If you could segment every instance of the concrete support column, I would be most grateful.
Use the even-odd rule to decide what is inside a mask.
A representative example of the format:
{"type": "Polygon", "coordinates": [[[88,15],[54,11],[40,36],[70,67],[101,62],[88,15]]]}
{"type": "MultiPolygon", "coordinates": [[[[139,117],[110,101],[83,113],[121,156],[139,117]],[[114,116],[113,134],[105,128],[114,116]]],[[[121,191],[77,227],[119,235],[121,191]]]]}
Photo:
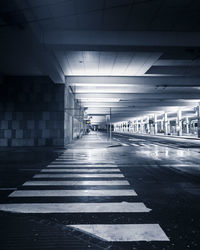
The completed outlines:
{"type": "Polygon", "coordinates": [[[189,134],[189,119],[190,118],[186,117],[186,134],[189,134]]]}
{"type": "Polygon", "coordinates": [[[139,132],[138,120],[136,120],[136,128],[135,132],[139,133],[137,132],[139,132]]]}
{"type": "Polygon", "coordinates": [[[154,113],[154,134],[157,134],[158,130],[157,117],[156,113],[155,115],[154,113]]]}
{"type": "Polygon", "coordinates": [[[177,134],[178,136],[182,136],[182,112],[180,109],[177,113],[177,134]]]}
{"type": "Polygon", "coordinates": [[[151,132],[150,131],[149,119],[148,115],[146,120],[147,128],[147,133],[151,132]]]}
{"type": "Polygon", "coordinates": [[[141,129],[141,120],[138,120],[137,124],[138,128],[137,132],[139,133],[141,129]]]}
{"type": "Polygon", "coordinates": [[[199,105],[197,107],[197,112],[198,126],[198,138],[200,138],[200,102],[199,105]]]}
{"type": "Polygon", "coordinates": [[[167,113],[164,113],[164,132],[166,136],[168,133],[168,120],[167,113]]]}
{"type": "Polygon", "coordinates": [[[144,133],[144,122],[142,118],[141,121],[141,133],[144,133]]]}
{"type": "Polygon", "coordinates": [[[164,130],[164,121],[162,117],[161,124],[161,130],[164,130]]]}

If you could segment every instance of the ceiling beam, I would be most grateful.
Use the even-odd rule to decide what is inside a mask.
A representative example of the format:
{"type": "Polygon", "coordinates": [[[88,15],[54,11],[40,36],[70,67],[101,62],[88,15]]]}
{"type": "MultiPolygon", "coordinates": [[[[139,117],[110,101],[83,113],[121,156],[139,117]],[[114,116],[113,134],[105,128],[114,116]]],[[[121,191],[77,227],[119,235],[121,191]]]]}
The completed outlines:
{"type": "Polygon", "coordinates": [[[200,76],[194,76],[196,77],[190,76],[116,76],[118,77],[112,76],[69,76],[65,78],[67,79],[66,80],[69,85],[74,85],[79,84],[80,86],[83,85],[83,87],[86,83],[89,87],[91,85],[97,84],[100,86],[107,84],[122,84],[146,86],[151,86],[164,87],[168,86],[173,87],[186,86],[184,87],[200,86],[200,76]]]}
{"type": "Polygon", "coordinates": [[[166,102],[166,101],[161,102],[160,100],[153,100],[146,102],[138,100],[137,102],[131,102],[125,103],[121,102],[101,103],[90,103],[84,102],[80,103],[85,107],[92,108],[92,107],[99,108],[103,107],[120,108],[138,107],[143,107],[152,106],[150,107],[157,106],[163,107],[170,106],[195,106],[196,104],[195,102],[191,102],[177,101],[171,100],[166,102]]]}
{"type": "Polygon", "coordinates": [[[41,41],[48,45],[81,45],[90,46],[94,45],[101,46],[155,46],[153,47],[166,46],[195,47],[199,47],[200,41],[200,32],[168,32],[146,31],[121,31],[85,30],[84,31],[78,30],[60,30],[62,31],[54,30],[44,32],[44,37],[41,41]]]}
{"type": "Polygon", "coordinates": [[[106,93],[99,94],[93,93],[84,93],[80,94],[75,94],[75,98],[78,99],[89,99],[100,98],[104,99],[108,98],[114,98],[122,100],[123,99],[127,100],[127,99],[131,100],[135,100],[143,98],[144,99],[158,99],[162,101],[162,100],[179,99],[189,99],[187,100],[194,99],[200,99],[200,94],[198,93],[189,94],[187,93],[178,93],[174,94],[172,93],[168,94],[164,94],[142,93],[114,93],[110,94],[106,93]]]}

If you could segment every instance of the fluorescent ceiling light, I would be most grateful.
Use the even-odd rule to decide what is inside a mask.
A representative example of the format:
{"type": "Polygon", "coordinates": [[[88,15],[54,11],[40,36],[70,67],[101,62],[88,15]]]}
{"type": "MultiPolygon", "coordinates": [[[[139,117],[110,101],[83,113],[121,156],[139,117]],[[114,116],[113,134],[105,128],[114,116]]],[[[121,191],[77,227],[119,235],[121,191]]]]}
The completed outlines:
{"type": "Polygon", "coordinates": [[[115,83],[117,84],[113,83],[106,83],[108,84],[102,83],[72,83],[68,85],[80,86],[84,86],[83,87],[85,86],[94,87],[92,86],[97,87],[102,87],[100,86],[105,87],[113,87],[111,86],[116,87],[122,87],[129,86],[133,86],[133,84],[121,84],[115,83]]]}
{"type": "Polygon", "coordinates": [[[198,99],[189,99],[191,100],[183,99],[177,99],[177,101],[182,101],[187,102],[191,103],[189,102],[196,103],[200,103],[200,100],[198,99]]]}
{"type": "Polygon", "coordinates": [[[84,102],[118,102],[121,100],[118,98],[81,98],[80,100],[84,102]]]}

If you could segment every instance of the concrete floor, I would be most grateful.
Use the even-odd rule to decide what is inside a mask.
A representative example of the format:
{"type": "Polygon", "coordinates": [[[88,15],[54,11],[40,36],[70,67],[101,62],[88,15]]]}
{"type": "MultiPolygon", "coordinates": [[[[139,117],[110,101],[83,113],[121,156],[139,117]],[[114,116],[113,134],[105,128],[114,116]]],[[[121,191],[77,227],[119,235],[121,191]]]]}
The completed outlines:
{"type": "Polygon", "coordinates": [[[137,135],[114,134],[112,142],[107,141],[106,135],[100,133],[91,133],[70,145],[67,150],[60,149],[54,150],[49,148],[0,150],[0,208],[1,234],[0,249],[79,249],[135,249],[139,250],[154,249],[162,250],[171,249],[181,250],[190,249],[200,249],[200,209],[200,162],[199,158],[200,148],[200,143],[189,139],[157,138],[149,136],[137,135]]]}

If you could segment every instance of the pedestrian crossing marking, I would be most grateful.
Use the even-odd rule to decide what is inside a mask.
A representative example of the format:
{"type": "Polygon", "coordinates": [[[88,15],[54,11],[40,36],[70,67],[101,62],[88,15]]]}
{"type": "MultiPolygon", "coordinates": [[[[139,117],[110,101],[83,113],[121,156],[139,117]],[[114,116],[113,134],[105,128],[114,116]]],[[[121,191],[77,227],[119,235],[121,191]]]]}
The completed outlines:
{"type": "Polygon", "coordinates": [[[55,168],[57,169],[42,169],[41,172],[93,172],[91,173],[95,172],[93,173],[104,172],[120,172],[120,170],[118,168],[114,169],[84,169],[82,168],[78,169],[80,168],[72,169],[61,169],[55,168]]]}
{"type": "Polygon", "coordinates": [[[155,241],[169,241],[169,239],[159,225],[160,224],[89,224],[85,225],[83,224],[81,225],[68,225],[72,228],[77,229],[81,231],[86,232],[104,240],[111,242],[119,242],[140,241],[148,241],[146,242],[155,241]]]}
{"type": "MultiPolygon", "coordinates": [[[[0,204],[0,211],[5,211],[21,213],[37,213],[41,214],[52,213],[111,213],[148,213],[152,210],[147,208],[143,202],[97,202],[85,202],[63,203],[56,202],[46,203],[47,202],[39,203],[19,203],[21,199],[26,197],[33,198],[37,198],[41,201],[40,197],[52,197],[51,200],[54,201],[54,197],[80,197],[75,199],[86,197],[119,197],[124,200],[127,197],[133,197],[138,195],[133,189],[130,189],[130,185],[128,181],[123,179],[113,180],[86,180],[83,178],[125,178],[114,161],[105,162],[97,162],[94,155],[94,161],[87,161],[87,155],[84,157],[77,157],[81,154],[67,153],[65,152],[48,165],[47,168],[41,170],[40,173],[33,176],[34,180],[27,181],[22,186],[27,187],[22,190],[15,190],[8,196],[17,198],[18,203],[0,204]],[[75,178],[75,180],[52,180],[52,178],[75,178]],[[127,189],[120,189],[116,186],[122,186],[127,189]],[[84,189],[76,189],[81,186],[85,186],[84,189]],[[67,186],[73,190],[64,189],[67,186]],[[102,186],[97,189],[96,186],[102,186]],[[42,180],[45,178],[49,180],[42,180]],[[79,177],[83,179],[78,180],[79,177]]],[[[75,230],[79,230],[107,241],[125,242],[134,241],[170,241],[159,224],[85,224],[79,225],[67,225],[75,230]]],[[[132,143],[133,146],[139,146],[138,144],[132,143]]],[[[125,147],[130,145],[123,144],[125,147]]]]}
{"type": "Polygon", "coordinates": [[[83,185],[90,186],[98,186],[100,185],[105,186],[103,185],[108,186],[117,185],[121,186],[121,185],[125,186],[129,185],[129,182],[125,180],[115,181],[116,180],[104,181],[99,181],[95,180],[97,181],[28,181],[23,184],[23,186],[72,186],[85,186],[83,185]]]}
{"type": "Polygon", "coordinates": [[[91,168],[95,167],[99,167],[97,168],[102,167],[102,168],[104,167],[115,168],[118,166],[116,165],[102,165],[86,164],[82,165],[78,164],[62,164],[58,163],[60,164],[50,164],[46,167],[59,167],[57,168],[62,167],[67,167],[65,168],[70,167],[79,167],[77,168],[81,167],[85,168],[86,167],[90,168],[91,166],[91,168]]]}
{"type": "Polygon", "coordinates": [[[97,190],[93,190],[87,189],[89,190],[18,190],[13,192],[8,196],[11,197],[56,197],[60,196],[59,197],[65,196],[63,197],[72,196],[137,196],[136,192],[134,190],[130,189],[121,189],[117,190],[117,189],[110,190],[106,189],[97,190]]]}
{"type": "Polygon", "coordinates": [[[111,161],[110,163],[110,161],[106,162],[95,161],[91,160],[92,161],[85,160],[81,160],[77,162],[76,160],[73,161],[65,159],[60,159],[58,158],[56,159],[51,163],[56,162],[60,162],[72,164],[74,163],[79,164],[79,163],[82,164],[80,163],[95,164],[105,164],[103,163],[108,164],[106,163],[111,164],[113,163],[113,164],[115,163],[111,161]]]}
{"type": "Polygon", "coordinates": [[[96,174],[90,173],[88,174],[36,174],[36,175],[32,177],[35,178],[122,178],[125,176],[122,174],[118,174],[120,173],[114,174],[96,174]]]}
{"type": "Polygon", "coordinates": [[[101,202],[103,203],[36,203],[4,204],[0,204],[0,211],[5,211],[21,213],[144,213],[152,211],[149,209],[142,203],[117,202],[109,203],[101,202]]]}

